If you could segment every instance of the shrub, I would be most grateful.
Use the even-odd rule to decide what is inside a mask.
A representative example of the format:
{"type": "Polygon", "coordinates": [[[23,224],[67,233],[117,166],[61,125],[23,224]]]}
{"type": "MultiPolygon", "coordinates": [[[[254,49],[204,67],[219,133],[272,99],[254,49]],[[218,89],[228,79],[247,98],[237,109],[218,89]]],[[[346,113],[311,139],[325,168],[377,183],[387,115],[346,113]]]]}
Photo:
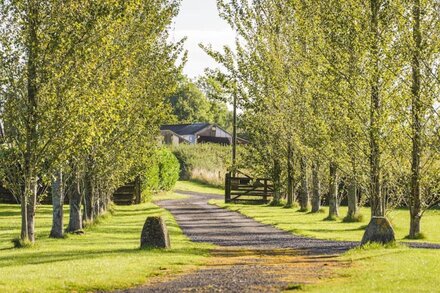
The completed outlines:
{"type": "Polygon", "coordinates": [[[179,177],[180,165],[178,160],[172,152],[168,149],[163,149],[158,152],[159,161],[158,159],[159,175],[159,189],[162,191],[168,191],[172,189],[175,185],[179,177]]]}
{"type": "Polygon", "coordinates": [[[141,180],[141,192],[142,201],[146,202],[151,200],[153,194],[162,191],[169,191],[174,187],[179,177],[179,173],[180,167],[179,162],[172,152],[168,149],[164,148],[156,151],[149,161],[150,162],[146,167],[141,180]]]}

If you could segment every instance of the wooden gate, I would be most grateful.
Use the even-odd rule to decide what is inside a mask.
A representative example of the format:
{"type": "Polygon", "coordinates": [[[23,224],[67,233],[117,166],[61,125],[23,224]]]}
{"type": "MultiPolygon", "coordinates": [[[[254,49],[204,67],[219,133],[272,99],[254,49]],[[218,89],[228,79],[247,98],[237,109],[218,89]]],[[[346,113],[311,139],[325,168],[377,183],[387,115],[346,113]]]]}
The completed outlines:
{"type": "Polygon", "coordinates": [[[273,196],[274,192],[274,188],[271,180],[267,178],[253,178],[241,172],[238,172],[239,175],[234,176],[233,177],[231,173],[227,173],[225,177],[225,202],[228,203],[233,201],[242,200],[245,196],[247,201],[261,201],[268,202],[269,198],[273,196]]]}

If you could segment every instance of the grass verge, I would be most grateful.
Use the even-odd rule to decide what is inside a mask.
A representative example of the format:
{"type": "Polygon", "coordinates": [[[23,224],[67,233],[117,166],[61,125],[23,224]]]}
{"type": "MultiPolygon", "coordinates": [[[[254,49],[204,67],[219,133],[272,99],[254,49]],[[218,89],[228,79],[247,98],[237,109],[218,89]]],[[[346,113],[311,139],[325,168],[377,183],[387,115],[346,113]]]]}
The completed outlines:
{"type": "MultiPolygon", "coordinates": [[[[330,279],[326,278],[315,284],[311,285],[293,286],[286,291],[330,292],[438,292],[438,277],[440,273],[440,250],[422,249],[411,249],[399,244],[387,247],[371,244],[363,248],[353,249],[338,258],[338,260],[351,264],[332,271],[333,275],[330,279]]],[[[356,222],[344,223],[342,217],[333,221],[325,221],[328,209],[324,207],[324,213],[303,213],[295,209],[286,209],[282,207],[263,205],[225,204],[220,200],[213,200],[209,203],[225,208],[239,212],[260,222],[272,225],[284,230],[307,236],[324,239],[359,241],[362,237],[365,227],[369,220],[369,210],[365,208],[360,211],[364,216],[363,222],[356,222]]],[[[430,235],[422,241],[440,242],[440,237],[437,224],[440,219],[440,210],[435,210],[426,212],[422,224],[425,235],[430,235]]],[[[409,241],[405,238],[409,225],[408,211],[404,209],[399,209],[390,213],[390,218],[395,229],[398,240],[409,241]]],[[[346,207],[342,207],[340,211],[342,216],[346,214],[346,207]]]]}
{"type": "MultiPolygon", "coordinates": [[[[237,211],[262,223],[272,225],[280,229],[288,231],[297,234],[316,238],[343,241],[361,241],[364,230],[370,219],[370,212],[368,208],[362,208],[360,213],[363,217],[361,222],[352,222],[344,223],[342,217],[346,215],[347,211],[347,207],[341,207],[340,212],[341,218],[336,218],[332,221],[326,221],[325,219],[328,214],[328,207],[323,207],[323,213],[307,213],[299,212],[298,209],[287,209],[282,207],[276,206],[249,204],[226,204],[221,200],[211,200],[210,203],[229,210],[237,211]]],[[[388,215],[396,234],[397,241],[412,241],[440,243],[440,233],[438,233],[438,224],[440,220],[440,210],[431,210],[426,212],[422,220],[422,228],[425,238],[421,240],[412,240],[406,239],[409,229],[409,212],[405,209],[396,209],[388,215]]]]}
{"type": "Polygon", "coordinates": [[[174,190],[178,190],[191,192],[204,193],[214,194],[219,195],[223,195],[224,197],[224,189],[201,183],[192,181],[178,181],[175,186],[174,190]]]}
{"type": "Polygon", "coordinates": [[[331,279],[325,280],[315,285],[306,286],[304,291],[315,292],[396,292],[402,293],[423,292],[438,292],[438,277],[440,274],[440,250],[416,249],[411,249],[399,246],[390,248],[378,247],[357,248],[352,250],[339,258],[352,264],[349,267],[341,269],[335,271],[335,276],[331,279]]]}
{"type": "MultiPolygon", "coordinates": [[[[103,219],[99,225],[94,225],[87,229],[85,235],[70,235],[65,239],[49,239],[52,211],[50,206],[38,206],[36,221],[37,244],[29,248],[16,249],[11,240],[19,234],[20,220],[20,211],[18,205],[0,205],[0,292],[85,292],[101,290],[105,291],[132,287],[141,285],[146,283],[148,279],[155,276],[173,274],[191,269],[205,261],[212,246],[207,244],[194,243],[184,236],[172,216],[166,211],[151,203],[134,206],[116,206],[114,215],[103,219]],[[161,215],[165,217],[170,234],[172,248],[168,250],[139,250],[139,243],[141,230],[146,216],[161,215]]],[[[65,215],[69,214],[66,209],[65,215]]]]}

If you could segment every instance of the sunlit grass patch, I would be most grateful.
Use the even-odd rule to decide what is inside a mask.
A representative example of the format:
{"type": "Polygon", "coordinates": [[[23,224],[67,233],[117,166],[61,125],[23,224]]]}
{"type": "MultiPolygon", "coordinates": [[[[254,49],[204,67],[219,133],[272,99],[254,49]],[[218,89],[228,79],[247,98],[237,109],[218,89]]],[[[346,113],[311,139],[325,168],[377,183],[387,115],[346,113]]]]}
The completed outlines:
{"type": "Polygon", "coordinates": [[[204,193],[215,194],[220,195],[224,195],[224,189],[219,188],[215,187],[205,184],[197,182],[191,181],[178,181],[175,186],[174,190],[178,190],[191,192],[204,193]]]}
{"type": "MultiPolygon", "coordinates": [[[[71,234],[67,239],[49,239],[52,211],[50,206],[39,206],[37,210],[36,228],[37,234],[37,243],[34,247],[27,249],[16,249],[11,241],[19,235],[20,221],[19,205],[0,205],[0,292],[69,292],[73,291],[82,292],[121,289],[145,284],[149,278],[157,275],[174,274],[194,267],[202,263],[209,254],[211,245],[196,243],[191,242],[181,231],[174,219],[168,212],[150,203],[132,206],[116,206],[114,215],[102,220],[99,225],[93,225],[87,228],[84,235],[71,234]],[[146,216],[160,215],[164,216],[171,238],[171,250],[140,250],[140,235],[146,216]]],[[[68,209],[65,213],[67,225],[68,209]]]]}

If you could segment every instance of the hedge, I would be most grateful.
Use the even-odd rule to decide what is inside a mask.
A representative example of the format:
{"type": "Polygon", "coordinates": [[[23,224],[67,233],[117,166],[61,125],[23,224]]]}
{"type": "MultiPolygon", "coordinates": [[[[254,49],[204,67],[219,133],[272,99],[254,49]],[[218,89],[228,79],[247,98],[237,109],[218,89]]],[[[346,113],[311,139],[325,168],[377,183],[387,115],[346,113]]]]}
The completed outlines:
{"type": "Polygon", "coordinates": [[[142,185],[141,187],[142,191],[142,201],[146,202],[151,200],[154,193],[162,191],[167,191],[172,190],[176,183],[179,178],[179,174],[180,166],[179,162],[170,149],[163,148],[156,151],[145,171],[142,179],[141,177],[142,185]]]}

